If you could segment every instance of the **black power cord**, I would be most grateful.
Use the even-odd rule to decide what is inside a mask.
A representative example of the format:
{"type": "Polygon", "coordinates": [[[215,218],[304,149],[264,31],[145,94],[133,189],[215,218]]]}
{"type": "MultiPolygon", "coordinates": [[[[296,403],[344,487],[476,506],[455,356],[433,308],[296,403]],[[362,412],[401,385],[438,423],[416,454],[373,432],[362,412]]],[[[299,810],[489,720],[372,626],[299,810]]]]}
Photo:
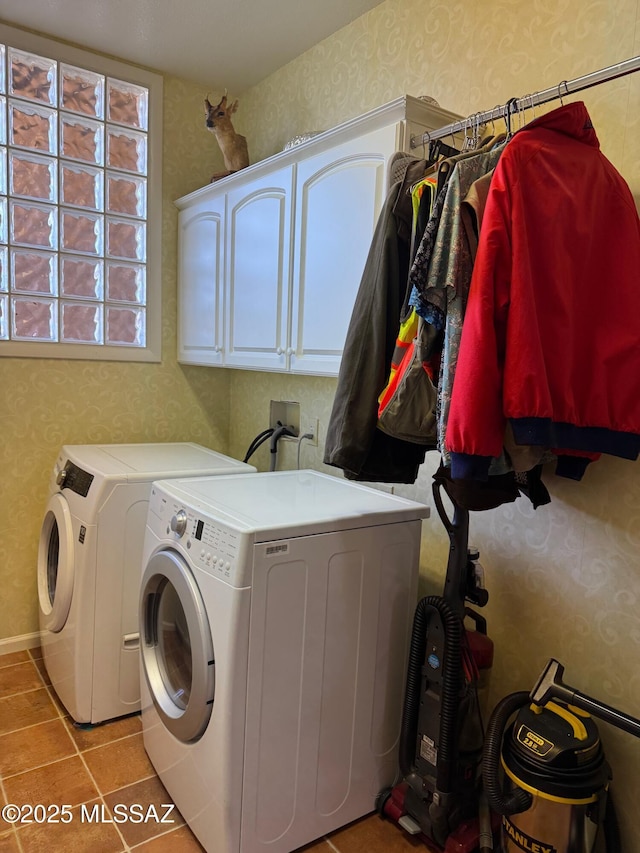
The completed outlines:
{"type": "Polygon", "coordinates": [[[251,442],[243,460],[245,464],[263,443],[270,439],[270,471],[275,471],[277,460],[277,445],[280,438],[284,436],[296,437],[291,428],[278,421],[277,426],[268,428],[260,432],[251,442]]]}
{"type": "Polygon", "coordinates": [[[250,458],[255,452],[274,432],[274,428],[267,428],[258,434],[251,442],[243,460],[246,464],[250,458]]]}
{"type": "Polygon", "coordinates": [[[288,427],[278,421],[276,427],[271,434],[270,447],[270,471],[272,472],[276,470],[277,460],[277,446],[279,439],[283,436],[295,437],[295,433],[288,427]]]}

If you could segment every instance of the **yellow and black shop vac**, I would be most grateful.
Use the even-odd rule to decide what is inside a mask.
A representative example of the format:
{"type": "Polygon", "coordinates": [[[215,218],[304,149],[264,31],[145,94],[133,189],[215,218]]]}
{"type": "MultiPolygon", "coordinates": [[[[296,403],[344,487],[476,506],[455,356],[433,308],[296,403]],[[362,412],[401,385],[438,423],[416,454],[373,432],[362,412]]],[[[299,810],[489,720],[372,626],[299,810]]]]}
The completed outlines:
{"type": "Polygon", "coordinates": [[[482,766],[483,783],[491,810],[501,817],[501,845],[494,848],[506,853],[622,853],[620,835],[609,787],[612,774],[605,756],[593,716],[640,738],[640,721],[585,695],[562,682],[564,668],[556,659],[550,659],[532,691],[512,693],[497,704],[487,725],[482,766]]]}

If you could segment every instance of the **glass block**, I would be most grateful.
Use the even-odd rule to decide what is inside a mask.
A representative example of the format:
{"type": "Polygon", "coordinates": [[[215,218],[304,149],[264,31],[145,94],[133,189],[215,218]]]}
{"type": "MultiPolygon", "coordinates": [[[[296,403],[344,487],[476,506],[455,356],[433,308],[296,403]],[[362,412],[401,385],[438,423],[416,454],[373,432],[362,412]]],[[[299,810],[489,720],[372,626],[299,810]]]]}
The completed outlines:
{"type": "Polygon", "coordinates": [[[9,140],[11,144],[53,154],[57,152],[56,112],[47,108],[35,105],[23,104],[16,101],[9,101],[9,140]]]}
{"type": "Polygon", "coordinates": [[[102,171],[96,168],[61,162],[60,169],[60,199],[62,204],[90,208],[96,210],[103,210],[103,188],[102,171]]]}
{"type": "Polygon", "coordinates": [[[101,255],[103,244],[103,229],[102,216],[66,210],[61,210],[61,236],[60,241],[62,250],[80,252],[84,254],[101,255]]]}
{"type": "Polygon", "coordinates": [[[90,119],[75,118],[69,115],[61,114],[60,119],[60,130],[61,138],[60,153],[65,157],[97,165],[103,165],[104,141],[104,126],[90,119]]]}
{"type": "Polygon", "coordinates": [[[5,63],[5,54],[6,50],[4,44],[0,44],[0,92],[5,93],[6,91],[5,63]]]}
{"type": "Polygon", "coordinates": [[[105,343],[110,344],[140,346],[145,346],[146,330],[146,318],[145,309],[106,307],[106,332],[105,343]]]}
{"type": "Polygon", "coordinates": [[[146,229],[144,224],[126,220],[118,220],[108,217],[106,228],[106,254],[111,257],[140,261],[144,262],[146,258],[146,229]]]}
{"type": "Polygon", "coordinates": [[[35,340],[51,342],[57,340],[57,304],[55,299],[40,299],[21,297],[15,297],[11,299],[12,315],[12,325],[11,338],[19,340],[35,340]]]}
{"type": "Polygon", "coordinates": [[[8,312],[9,310],[9,301],[7,296],[0,296],[0,340],[8,340],[9,336],[8,312]]]}
{"type": "Polygon", "coordinates": [[[57,295],[57,279],[56,275],[57,267],[55,255],[42,252],[32,252],[21,250],[11,250],[11,292],[47,294],[53,296],[57,295]]]}
{"type": "Polygon", "coordinates": [[[92,299],[102,299],[103,293],[103,264],[101,260],[87,259],[65,256],[61,256],[60,269],[60,292],[61,296],[92,299]]]}
{"type": "Polygon", "coordinates": [[[0,198],[0,243],[6,244],[8,241],[8,225],[7,202],[7,198],[0,198]]]}
{"type": "Polygon", "coordinates": [[[104,90],[105,80],[104,76],[73,66],[60,63],[60,108],[100,119],[104,118],[104,90]]]}
{"type": "Polygon", "coordinates": [[[28,53],[9,47],[8,52],[9,80],[9,92],[13,95],[43,102],[52,105],[56,105],[56,61],[33,54],[28,53]]]}
{"type": "Polygon", "coordinates": [[[6,118],[6,99],[4,96],[0,96],[0,144],[4,145],[7,141],[6,118]]]}
{"type": "Polygon", "coordinates": [[[6,165],[7,149],[0,146],[0,194],[6,195],[7,191],[7,169],[6,165]]]}
{"type": "Polygon", "coordinates": [[[148,89],[139,86],[110,78],[107,78],[107,120],[115,122],[144,130],[148,129],[148,89]]]}
{"type": "Polygon", "coordinates": [[[0,247],[0,292],[7,292],[8,288],[8,251],[6,247],[0,247]]]}
{"type": "Polygon", "coordinates": [[[12,200],[10,214],[10,233],[12,242],[20,244],[45,248],[56,249],[58,240],[56,209],[45,205],[30,204],[12,200]]]}
{"type": "Polygon", "coordinates": [[[146,283],[145,268],[141,266],[128,264],[106,263],[106,298],[110,301],[128,302],[143,305],[146,300],[146,283]]]}
{"type": "Polygon", "coordinates": [[[96,304],[63,302],[60,307],[61,313],[61,322],[60,341],[74,343],[97,344],[103,343],[102,307],[96,304]]]}
{"type": "Polygon", "coordinates": [[[106,212],[142,217],[146,217],[146,179],[114,173],[106,173],[106,212]]]}
{"type": "Polygon", "coordinates": [[[114,127],[107,127],[107,144],[106,165],[110,167],[146,175],[147,167],[147,141],[144,135],[114,127]]]}
{"type": "Polygon", "coordinates": [[[9,158],[9,180],[10,192],[15,195],[53,203],[57,202],[57,163],[55,159],[11,150],[9,158]]]}

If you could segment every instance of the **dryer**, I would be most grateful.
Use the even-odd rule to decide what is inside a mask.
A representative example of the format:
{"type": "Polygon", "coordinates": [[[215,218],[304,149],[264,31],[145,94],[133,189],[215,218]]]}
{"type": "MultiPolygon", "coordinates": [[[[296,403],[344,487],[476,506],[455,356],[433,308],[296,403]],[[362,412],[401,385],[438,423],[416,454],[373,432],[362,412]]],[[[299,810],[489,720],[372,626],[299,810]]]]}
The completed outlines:
{"type": "Polygon", "coordinates": [[[405,674],[417,591],[421,522],[430,512],[424,505],[314,471],[285,471],[156,483],[152,486],[144,548],[140,606],[142,720],[144,746],[159,776],[189,826],[208,853],[287,853],[375,809],[376,794],[396,780],[405,674]]]}
{"type": "Polygon", "coordinates": [[[54,690],[73,719],[81,723],[95,723],[137,711],[140,707],[138,618],[137,613],[143,542],[151,481],[162,478],[254,472],[256,468],[194,443],[155,443],[149,444],[79,445],[62,446],[50,478],[49,495],[40,533],[37,574],[40,631],[44,662],[54,690]]]}

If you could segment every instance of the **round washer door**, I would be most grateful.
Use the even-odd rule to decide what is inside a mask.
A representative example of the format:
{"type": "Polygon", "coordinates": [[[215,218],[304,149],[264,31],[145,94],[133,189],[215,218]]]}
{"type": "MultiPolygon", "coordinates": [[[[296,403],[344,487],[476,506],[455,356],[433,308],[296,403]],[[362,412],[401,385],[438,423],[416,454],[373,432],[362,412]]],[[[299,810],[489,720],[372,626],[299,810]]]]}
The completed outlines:
{"type": "Polygon", "coordinates": [[[41,528],[38,552],[38,592],[41,627],[52,632],[59,632],[65,625],[68,615],[73,594],[75,555],[71,515],[68,504],[62,494],[58,493],[50,497],[41,528]]]}
{"type": "Polygon", "coordinates": [[[177,552],[168,549],[159,551],[150,558],[143,576],[140,606],[140,629],[143,670],[156,709],[167,729],[180,741],[189,742],[198,740],[206,730],[212,711],[215,688],[215,665],[211,633],[205,606],[197,584],[187,563],[177,552]]]}

